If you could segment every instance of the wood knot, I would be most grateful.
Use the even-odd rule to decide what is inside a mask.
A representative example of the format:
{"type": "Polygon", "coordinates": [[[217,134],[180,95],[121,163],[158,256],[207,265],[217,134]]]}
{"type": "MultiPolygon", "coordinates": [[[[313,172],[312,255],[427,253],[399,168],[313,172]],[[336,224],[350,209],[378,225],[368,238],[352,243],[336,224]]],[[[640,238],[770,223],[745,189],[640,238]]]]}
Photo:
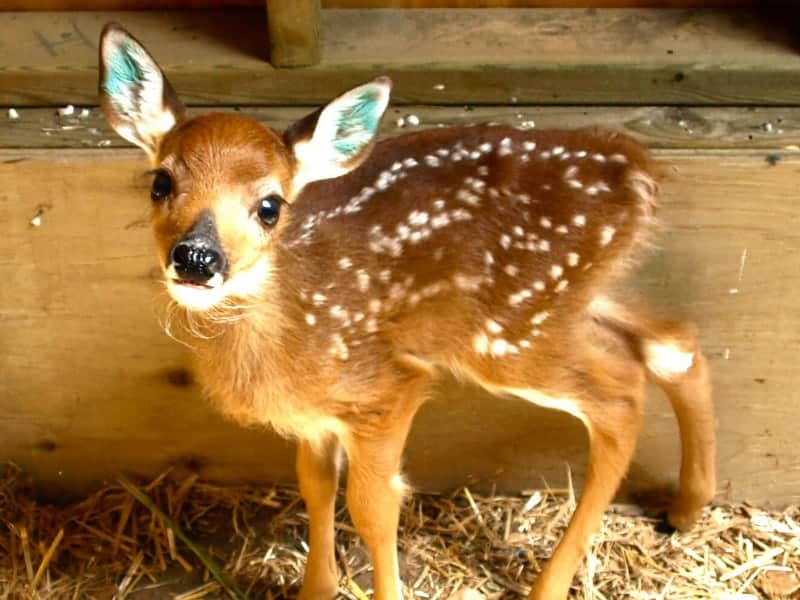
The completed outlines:
{"type": "Polygon", "coordinates": [[[194,385],[194,378],[192,373],[190,370],[183,367],[179,367],[173,368],[167,370],[165,375],[168,383],[176,387],[186,388],[194,385]]]}

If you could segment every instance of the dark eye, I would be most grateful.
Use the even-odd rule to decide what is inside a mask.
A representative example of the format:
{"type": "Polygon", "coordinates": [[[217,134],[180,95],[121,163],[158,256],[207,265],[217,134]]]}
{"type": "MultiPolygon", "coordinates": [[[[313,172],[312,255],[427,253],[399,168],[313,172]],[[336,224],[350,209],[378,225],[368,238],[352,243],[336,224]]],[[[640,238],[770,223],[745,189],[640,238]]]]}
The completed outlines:
{"type": "Polygon", "coordinates": [[[271,194],[260,200],[257,210],[258,218],[267,226],[274,226],[277,222],[279,217],[281,205],[283,201],[281,197],[276,194],[271,194]]]}
{"type": "Polygon", "coordinates": [[[151,188],[151,199],[154,201],[159,201],[169,196],[172,192],[173,184],[171,176],[165,170],[157,170],[151,188]]]}

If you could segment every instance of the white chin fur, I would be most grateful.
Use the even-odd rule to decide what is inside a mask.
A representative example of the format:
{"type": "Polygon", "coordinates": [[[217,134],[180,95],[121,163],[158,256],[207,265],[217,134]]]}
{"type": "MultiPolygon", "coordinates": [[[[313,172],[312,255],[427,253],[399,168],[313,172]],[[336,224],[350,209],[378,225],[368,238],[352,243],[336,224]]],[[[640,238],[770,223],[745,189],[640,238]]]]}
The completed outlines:
{"type": "Polygon", "coordinates": [[[207,287],[195,286],[178,283],[176,273],[172,264],[166,269],[165,274],[168,292],[177,303],[190,310],[199,311],[209,310],[221,304],[227,297],[244,298],[258,295],[267,282],[269,271],[269,263],[265,260],[261,260],[247,270],[238,272],[225,282],[221,274],[215,274],[207,283],[207,287]]]}

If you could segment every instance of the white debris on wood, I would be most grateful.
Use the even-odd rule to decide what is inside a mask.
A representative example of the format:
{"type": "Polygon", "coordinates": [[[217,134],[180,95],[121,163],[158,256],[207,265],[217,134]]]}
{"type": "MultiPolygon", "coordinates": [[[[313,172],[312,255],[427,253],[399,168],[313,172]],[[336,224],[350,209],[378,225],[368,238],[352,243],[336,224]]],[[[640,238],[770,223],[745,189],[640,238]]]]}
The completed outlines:
{"type": "Polygon", "coordinates": [[[43,206],[38,207],[34,216],[30,219],[29,224],[33,227],[40,227],[42,224],[42,218],[45,210],[43,206]]]}
{"type": "Polygon", "coordinates": [[[80,113],[80,118],[88,118],[90,115],[91,110],[87,108],[83,108],[80,113]]]}
{"type": "Polygon", "coordinates": [[[8,109],[8,118],[11,120],[16,120],[20,118],[20,114],[19,113],[14,107],[8,109]]]}
{"type": "Polygon", "coordinates": [[[439,91],[444,91],[445,89],[445,84],[441,83],[438,83],[433,86],[433,88],[434,90],[439,91]]]}
{"type": "Polygon", "coordinates": [[[418,126],[421,122],[419,117],[415,114],[411,114],[406,116],[406,121],[409,125],[414,126],[418,126]]]}
{"type": "Polygon", "coordinates": [[[403,117],[401,117],[397,119],[396,124],[398,128],[402,128],[405,127],[405,118],[403,117]]]}
{"type": "Polygon", "coordinates": [[[59,116],[68,116],[73,115],[75,111],[75,107],[70,104],[62,108],[57,109],[59,116]]]}
{"type": "Polygon", "coordinates": [[[112,143],[110,139],[103,139],[105,140],[100,140],[97,144],[98,147],[107,147],[111,145],[112,143]]]}

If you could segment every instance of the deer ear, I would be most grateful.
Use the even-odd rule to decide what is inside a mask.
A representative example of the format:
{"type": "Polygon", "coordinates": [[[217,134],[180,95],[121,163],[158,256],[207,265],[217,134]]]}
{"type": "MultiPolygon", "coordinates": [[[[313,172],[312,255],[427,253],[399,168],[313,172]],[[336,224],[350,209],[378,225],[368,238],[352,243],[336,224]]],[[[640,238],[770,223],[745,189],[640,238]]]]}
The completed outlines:
{"type": "Polygon", "coordinates": [[[285,141],[296,159],[296,168],[294,178],[294,189],[296,193],[310,182],[340,176],[358,167],[368,156],[373,145],[381,118],[388,105],[392,81],[387,77],[381,77],[355,88],[336,98],[326,106],[291,126],[284,136],[285,141]]]}
{"type": "Polygon", "coordinates": [[[137,40],[126,31],[114,23],[109,23],[104,27],[100,40],[100,73],[99,90],[101,107],[108,122],[119,135],[142,148],[153,160],[165,135],[184,118],[185,110],[171,86],[154,60],[137,40]]]}

